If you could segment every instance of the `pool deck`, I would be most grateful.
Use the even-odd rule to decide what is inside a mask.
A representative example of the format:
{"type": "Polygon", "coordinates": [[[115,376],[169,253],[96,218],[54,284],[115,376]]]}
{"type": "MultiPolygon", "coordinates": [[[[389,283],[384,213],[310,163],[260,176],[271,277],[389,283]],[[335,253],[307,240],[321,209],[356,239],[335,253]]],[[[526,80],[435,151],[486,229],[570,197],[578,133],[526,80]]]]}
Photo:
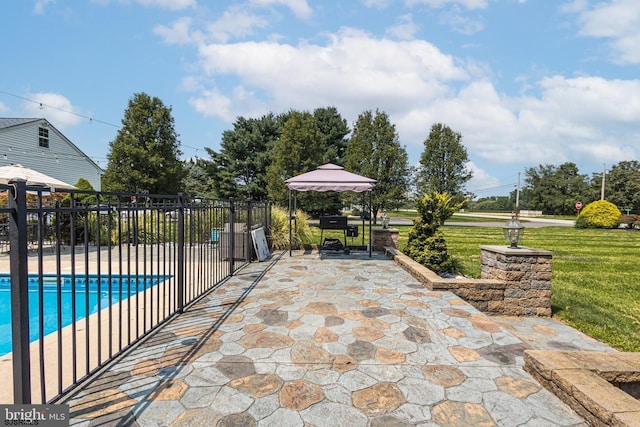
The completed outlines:
{"type": "Polygon", "coordinates": [[[523,370],[525,349],[615,351],[553,319],[488,317],[450,292],[430,292],[394,262],[377,252],[370,259],[366,253],[339,254],[298,251],[274,255],[266,262],[249,264],[187,311],[165,325],[68,398],[73,426],[336,426],[584,426],[586,422],[523,370]]]}

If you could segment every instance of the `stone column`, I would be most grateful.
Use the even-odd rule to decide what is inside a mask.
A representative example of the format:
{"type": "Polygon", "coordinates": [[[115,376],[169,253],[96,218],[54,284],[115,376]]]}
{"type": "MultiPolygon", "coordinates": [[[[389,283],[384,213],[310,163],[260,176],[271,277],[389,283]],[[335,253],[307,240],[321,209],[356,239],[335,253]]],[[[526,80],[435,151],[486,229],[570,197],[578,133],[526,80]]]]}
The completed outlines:
{"type": "Polygon", "coordinates": [[[543,250],[523,247],[513,248],[505,246],[493,246],[481,245],[481,278],[503,280],[507,285],[504,295],[503,309],[499,311],[506,315],[521,316],[551,316],[552,272],[552,252],[543,250]]]}
{"type": "Polygon", "coordinates": [[[385,229],[379,228],[372,228],[372,249],[375,251],[383,251],[385,246],[392,247],[398,249],[398,242],[399,230],[395,228],[389,228],[385,229]]]}

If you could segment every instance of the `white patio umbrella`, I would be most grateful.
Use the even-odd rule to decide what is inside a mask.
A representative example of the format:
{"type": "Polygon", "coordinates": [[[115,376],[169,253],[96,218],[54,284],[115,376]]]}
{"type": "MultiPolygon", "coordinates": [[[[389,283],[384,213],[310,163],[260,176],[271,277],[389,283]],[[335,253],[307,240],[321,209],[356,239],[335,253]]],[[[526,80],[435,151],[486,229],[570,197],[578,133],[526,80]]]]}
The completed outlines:
{"type": "Polygon", "coordinates": [[[25,180],[27,185],[34,186],[41,186],[54,190],[67,190],[78,189],[74,186],[66,183],[62,181],[22,165],[18,164],[0,167],[0,184],[7,184],[11,181],[18,179],[25,180]]]}

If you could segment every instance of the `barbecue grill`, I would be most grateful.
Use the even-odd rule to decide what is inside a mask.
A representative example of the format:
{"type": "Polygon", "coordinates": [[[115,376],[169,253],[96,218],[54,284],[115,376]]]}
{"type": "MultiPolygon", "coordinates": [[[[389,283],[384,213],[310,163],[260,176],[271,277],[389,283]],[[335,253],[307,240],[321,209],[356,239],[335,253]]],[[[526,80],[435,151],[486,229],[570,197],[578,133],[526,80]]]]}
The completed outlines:
{"type": "Polygon", "coordinates": [[[348,253],[349,249],[348,249],[346,240],[347,232],[350,228],[347,222],[348,218],[345,216],[320,216],[319,220],[320,220],[319,228],[321,229],[320,250],[325,245],[324,234],[324,230],[343,230],[343,235],[345,252],[348,253]]]}

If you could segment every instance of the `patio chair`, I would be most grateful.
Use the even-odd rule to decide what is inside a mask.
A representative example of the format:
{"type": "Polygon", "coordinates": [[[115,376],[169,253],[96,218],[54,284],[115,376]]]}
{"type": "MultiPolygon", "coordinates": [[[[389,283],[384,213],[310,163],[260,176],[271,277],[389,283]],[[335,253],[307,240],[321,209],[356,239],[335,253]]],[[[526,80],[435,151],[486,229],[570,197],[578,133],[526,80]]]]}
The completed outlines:
{"type": "Polygon", "coordinates": [[[209,242],[211,246],[216,247],[218,246],[220,234],[220,230],[216,229],[212,229],[210,235],[210,242],[209,242]]]}

